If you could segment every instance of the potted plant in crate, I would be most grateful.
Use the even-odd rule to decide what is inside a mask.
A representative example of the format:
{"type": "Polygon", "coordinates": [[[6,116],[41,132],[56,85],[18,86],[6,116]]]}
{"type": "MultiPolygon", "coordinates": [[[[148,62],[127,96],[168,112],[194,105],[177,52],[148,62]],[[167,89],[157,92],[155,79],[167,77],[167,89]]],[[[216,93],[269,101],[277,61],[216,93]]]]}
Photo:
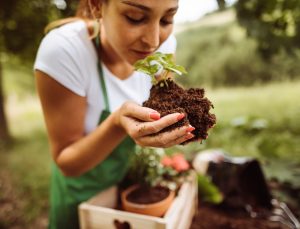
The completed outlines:
{"type": "Polygon", "coordinates": [[[189,163],[185,159],[182,153],[177,153],[170,156],[166,155],[162,149],[146,148],[139,148],[135,153],[132,159],[130,168],[128,173],[127,178],[133,185],[130,186],[121,193],[121,198],[123,209],[131,212],[161,217],[167,211],[175,196],[176,191],[189,175],[190,169],[189,163]]]}

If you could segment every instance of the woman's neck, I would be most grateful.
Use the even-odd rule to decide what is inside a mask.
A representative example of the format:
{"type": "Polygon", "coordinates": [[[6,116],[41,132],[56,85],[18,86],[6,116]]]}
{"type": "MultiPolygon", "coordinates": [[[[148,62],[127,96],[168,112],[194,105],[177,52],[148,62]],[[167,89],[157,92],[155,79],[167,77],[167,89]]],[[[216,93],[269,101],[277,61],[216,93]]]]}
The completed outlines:
{"type": "MultiPolygon", "coordinates": [[[[97,50],[98,55],[101,56],[101,60],[110,71],[111,72],[118,78],[122,80],[124,80],[131,76],[134,70],[133,66],[118,56],[107,40],[105,38],[105,34],[101,34],[101,50],[97,50]]],[[[87,24],[88,30],[90,35],[94,34],[93,33],[94,26],[94,22],[92,21],[88,21],[87,24]]]]}
{"type": "Polygon", "coordinates": [[[118,78],[122,80],[126,79],[132,75],[134,69],[132,65],[125,61],[118,55],[117,54],[106,39],[101,37],[101,50],[99,50],[101,55],[101,59],[107,68],[118,78]]]}

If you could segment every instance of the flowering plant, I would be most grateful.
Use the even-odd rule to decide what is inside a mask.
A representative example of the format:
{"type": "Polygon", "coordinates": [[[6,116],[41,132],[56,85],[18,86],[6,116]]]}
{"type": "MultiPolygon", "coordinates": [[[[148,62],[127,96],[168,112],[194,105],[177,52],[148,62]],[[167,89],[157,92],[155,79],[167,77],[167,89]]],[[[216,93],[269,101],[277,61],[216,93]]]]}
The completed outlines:
{"type": "Polygon", "coordinates": [[[139,148],[135,153],[132,159],[129,171],[128,176],[131,182],[140,184],[146,186],[150,187],[157,186],[162,186],[174,190],[178,188],[180,184],[184,182],[190,171],[190,166],[188,162],[185,158],[183,153],[177,153],[170,155],[166,154],[163,149],[147,148],[139,148]]]}

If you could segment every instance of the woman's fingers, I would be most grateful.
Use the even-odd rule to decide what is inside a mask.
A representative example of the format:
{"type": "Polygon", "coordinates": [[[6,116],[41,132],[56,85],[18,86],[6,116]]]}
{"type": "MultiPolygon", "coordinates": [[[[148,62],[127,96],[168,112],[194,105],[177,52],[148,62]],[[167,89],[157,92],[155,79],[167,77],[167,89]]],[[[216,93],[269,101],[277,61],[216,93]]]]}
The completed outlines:
{"type": "Polygon", "coordinates": [[[158,120],[160,119],[160,114],[156,111],[150,108],[144,107],[141,106],[133,102],[127,102],[122,105],[123,113],[123,115],[137,119],[141,121],[148,122],[158,120]]]}
{"type": "Polygon", "coordinates": [[[170,144],[165,145],[164,148],[166,148],[176,145],[180,144],[194,137],[195,136],[191,133],[189,133],[185,134],[185,135],[178,138],[171,142],[168,143],[170,144]]]}
{"type": "Polygon", "coordinates": [[[194,135],[190,133],[196,128],[189,126],[184,126],[168,132],[167,132],[159,134],[153,136],[149,135],[139,138],[137,141],[138,144],[143,146],[164,147],[169,147],[174,145],[179,144],[193,137],[194,135]]]}
{"type": "Polygon", "coordinates": [[[148,122],[143,122],[136,125],[137,131],[137,135],[140,136],[144,136],[157,133],[163,129],[177,122],[183,118],[184,118],[184,114],[177,113],[173,113],[165,116],[156,121],[148,122]]]}
{"type": "Polygon", "coordinates": [[[128,134],[134,139],[136,143],[142,146],[163,147],[169,147],[173,145],[179,144],[193,137],[193,136],[190,132],[196,128],[189,126],[185,126],[166,132],[160,134],[156,134],[165,128],[174,124],[184,118],[185,114],[180,113],[176,113],[170,114],[161,118],[159,113],[152,109],[144,107],[132,102],[126,102],[121,108],[121,115],[120,122],[128,134]]]}

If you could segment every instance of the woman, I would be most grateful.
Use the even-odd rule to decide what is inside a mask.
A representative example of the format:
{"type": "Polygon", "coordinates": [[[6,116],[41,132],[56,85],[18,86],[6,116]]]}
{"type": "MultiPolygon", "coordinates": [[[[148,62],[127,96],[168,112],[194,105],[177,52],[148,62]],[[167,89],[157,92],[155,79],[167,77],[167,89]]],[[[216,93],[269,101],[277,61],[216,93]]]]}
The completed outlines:
{"type": "Polygon", "coordinates": [[[184,114],[176,113],[161,117],[159,113],[149,108],[142,107],[141,103],[148,98],[151,85],[149,77],[133,71],[133,64],[137,61],[156,51],[167,52],[175,52],[175,41],[172,35],[173,19],[178,7],[178,0],[81,0],[76,19],[67,19],[68,23],[58,22],[59,27],[52,29],[43,40],[39,49],[34,67],[37,87],[43,110],[53,159],[51,193],[50,228],[79,228],[77,209],[79,203],[88,199],[97,193],[119,182],[126,173],[128,158],[133,149],[135,143],[142,146],[159,147],[169,147],[183,142],[193,137],[190,132],[195,128],[189,126],[185,126],[167,133],[155,135],[159,131],[183,118],[184,114]]]}

